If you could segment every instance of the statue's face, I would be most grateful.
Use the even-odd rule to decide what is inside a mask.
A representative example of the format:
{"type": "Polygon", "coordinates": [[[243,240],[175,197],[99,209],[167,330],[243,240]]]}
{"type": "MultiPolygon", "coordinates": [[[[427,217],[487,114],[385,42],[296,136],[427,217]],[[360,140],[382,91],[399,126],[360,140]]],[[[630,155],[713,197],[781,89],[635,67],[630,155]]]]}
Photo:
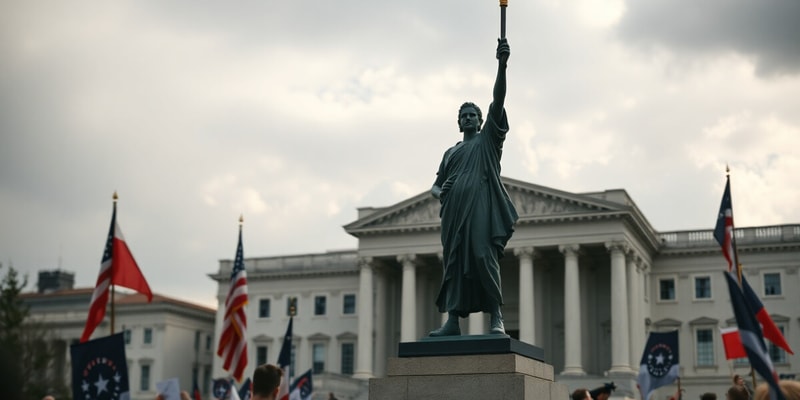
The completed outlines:
{"type": "Polygon", "coordinates": [[[481,122],[478,115],[477,110],[471,107],[466,107],[460,112],[459,119],[459,127],[462,132],[473,131],[477,131],[480,127],[481,122]]]}

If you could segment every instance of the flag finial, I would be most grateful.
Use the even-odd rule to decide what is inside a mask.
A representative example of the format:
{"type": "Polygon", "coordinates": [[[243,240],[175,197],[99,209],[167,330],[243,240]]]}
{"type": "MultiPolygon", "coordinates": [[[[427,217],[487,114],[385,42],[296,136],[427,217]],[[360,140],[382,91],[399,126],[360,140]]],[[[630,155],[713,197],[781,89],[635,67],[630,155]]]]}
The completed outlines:
{"type": "Polygon", "coordinates": [[[241,226],[243,223],[243,216],[241,213],[240,215],[239,222],[241,226]]]}
{"type": "Polygon", "coordinates": [[[118,195],[116,190],[115,190],[112,197],[112,198],[115,203],[118,199],[118,195]]]}
{"type": "Polygon", "coordinates": [[[726,167],[725,172],[726,170],[726,176],[729,176],[730,172],[730,168],[728,164],[726,162],[726,167]]]}

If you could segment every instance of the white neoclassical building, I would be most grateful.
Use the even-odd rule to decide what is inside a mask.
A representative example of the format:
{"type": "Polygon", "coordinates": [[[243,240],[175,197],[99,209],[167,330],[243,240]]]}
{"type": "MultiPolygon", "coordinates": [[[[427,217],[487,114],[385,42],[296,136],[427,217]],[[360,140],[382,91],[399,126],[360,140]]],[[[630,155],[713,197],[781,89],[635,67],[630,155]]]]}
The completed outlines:
{"type": "MultiPolygon", "coordinates": [[[[735,325],[723,272],[728,266],[712,236],[712,230],[657,232],[623,189],[586,193],[571,193],[516,180],[502,178],[520,216],[501,263],[505,324],[509,335],[544,349],[546,362],[552,364],[559,380],[571,388],[592,388],[613,380],[620,386],[615,396],[639,397],[633,382],[649,331],[679,330],[681,379],[688,400],[710,390],[722,397],[733,373],[749,374],[747,360],[726,361],[718,328],[735,325]]],[[[414,341],[441,325],[443,317],[433,305],[442,276],[439,203],[426,192],[385,208],[359,208],[357,220],[344,227],[345,232],[358,238],[358,249],[329,253],[250,258],[246,260],[250,301],[247,311],[250,359],[249,374],[257,363],[276,362],[288,321],[288,303],[293,297],[298,299],[298,312],[294,321],[293,350],[295,375],[313,367],[317,393],[335,392],[340,399],[366,398],[366,378],[385,376],[388,357],[396,356],[399,342],[414,341]]],[[[739,228],[736,237],[745,274],[794,350],[800,350],[800,265],[800,224],[739,228]]],[[[219,336],[232,260],[223,260],[211,277],[219,282],[216,332],[219,336]]],[[[769,346],[779,373],[800,375],[800,357],[769,346]]],[[[487,332],[488,317],[479,313],[461,321],[463,333],[480,334],[487,332]]],[[[654,398],[663,400],[677,388],[665,387],[654,398]]],[[[224,376],[219,358],[214,359],[214,375],[224,376]]]]}
{"type": "MultiPolygon", "coordinates": [[[[152,302],[148,303],[144,295],[127,292],[117,292],[115,298],[115,333],[124,332],[125,344],[131,400],[153,400],[156,396],[156,382],[170,378],[178,377],[182,389],[189,391],[196,380],[205,398],[211,398],[212,358],[215,347],[213,340],[215,310],[195,304],[154,293],[152,302]]],[[[35,293],[25,293],[21,295],[23,302],[29,307],[31,319],[47,329],[48,339],[57,353],[52,372],[56,377],[63,377],[64,384],[71,386],[70,344],[78,343],[84,328],[90,302],[94,288],[72,288],[73,275],[65,271],[47,271],[39,273],[39,290],[35,293]],[[56,285],[43,285],[42,281],[49,281],[56,285]]],[[[91,338],[103,337],[111,333],[110,315],[108,311],[105,318],[95,331],[91,338]]]]}

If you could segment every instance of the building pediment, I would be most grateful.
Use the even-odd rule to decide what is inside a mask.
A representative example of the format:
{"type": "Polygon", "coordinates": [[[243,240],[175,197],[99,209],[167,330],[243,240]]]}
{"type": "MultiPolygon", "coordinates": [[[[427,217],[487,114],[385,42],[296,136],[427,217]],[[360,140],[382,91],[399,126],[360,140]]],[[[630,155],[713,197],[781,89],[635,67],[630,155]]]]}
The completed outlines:
{"type": "MultiPolygon", "coordinates": [[[[628,205],[600,198],[597,194],[575,194],[503,177],[502,181],[522,221],[557,219],[561,221],[572,218],[583,218],[628,210],[628,205]]],[[[360,218],[344,227],[347,232],[357,237],[364,234],[397,231],[434,230],[439,228],[440,220],[440,203],[426,191],[399,203],[385,208],[362,210],[363,214],[360,218]]]]}
{"type": "Polygon", "coordinates": [[[658,329],[674,328],[678,328],[681,326],[682,322],[674,319],[669,318],[665,318],[660,320],[653,323],[654,326],[658,329]]]}
{"type": "Polygon", "coordinates": [[[702,325],[717,325],[719,321],[716,319],[711,318],[707,317],[699,317],[689,322],[689,325],[693,326],[702,325]]]}

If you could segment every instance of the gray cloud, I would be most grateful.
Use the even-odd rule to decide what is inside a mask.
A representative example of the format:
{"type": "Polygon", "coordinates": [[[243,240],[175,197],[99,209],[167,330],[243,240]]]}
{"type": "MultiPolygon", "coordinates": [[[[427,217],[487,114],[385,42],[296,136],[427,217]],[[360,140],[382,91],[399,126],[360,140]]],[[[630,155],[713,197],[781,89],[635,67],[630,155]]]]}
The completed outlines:
{"type": "MultiPolygon", "coordinates": [[[[429,189],[443,151],[460,139],[454,113],[464,99],[487,106],[491,96],[498,14],[496,3],[465,5],[461,0],[378,2],[304,0],[293,2],[184,5],[178,2],[3,2],[0,14],[0,259],[33,276],[37,270],[60,265],[76,272],[79,286],[93,286],[111,213],[111,193],[119,191],[119,222],[140,265],[155,291],[214,305],[215,285],[204,275],[217,269],[217,260],[234,256],[238,214],[245,214],[245,254],[252,257],[353,248],[357,242],[340,228],[355,219],[357,206],[386,206],[429,189]]],[[[747,60],[726,58],[719,46],[681,48],[686,67],[621,46],[613,28],[582,24],[575,2],[513,2],[508,11],[511,48],[507,105],[512,129],[504,150],[503,175],[570,191],[583,192],[625,187],[658,230],[707,228],[718,206],[725,161],[734,166],[736,204],[745,210],[736,216],[742,224],[791,223],[800,219],[795,203],[800,202],[800,181],[784,171],[794,170],[800,125],[799,80],[794,74],[779,80],[754,79],[747,60]]],[[[620,25],[623,33],[630,28],[645,5],[632,4],[620,25]]],[[[643,34],[647,44],[667,45],[643,34]]],[[[663,11],[677,17],[682,11],[670,8],[663,11]]]]}
{"type": "Polygon", "coordinates": [[[800,68],[800,26],[797,22],[800,17],[800,2],[789,0],[770,0],[760,1],[738,0],[713,0],[700,2],[659,0],[655,1],[626,1],[627,11],[618,27],[620,35],[626,42],[646,46],[661,46],[680,52],[688,52],[692,57],[724,52],[734,52],[753,58],[759,75],[766,76],[797,74],[800,68]]]}

